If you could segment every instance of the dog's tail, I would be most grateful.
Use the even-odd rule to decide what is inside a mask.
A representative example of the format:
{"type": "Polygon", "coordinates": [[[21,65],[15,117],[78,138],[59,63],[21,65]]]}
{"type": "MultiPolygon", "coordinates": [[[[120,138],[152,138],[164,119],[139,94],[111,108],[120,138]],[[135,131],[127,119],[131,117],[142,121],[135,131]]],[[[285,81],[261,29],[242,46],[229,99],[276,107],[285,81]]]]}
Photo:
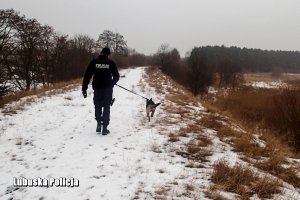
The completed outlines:
{"type": "Polygon", "coordinates": [[[156,105],[155,103],[155,107],[159,106],[161,103],[157,103],[156,105]]]}

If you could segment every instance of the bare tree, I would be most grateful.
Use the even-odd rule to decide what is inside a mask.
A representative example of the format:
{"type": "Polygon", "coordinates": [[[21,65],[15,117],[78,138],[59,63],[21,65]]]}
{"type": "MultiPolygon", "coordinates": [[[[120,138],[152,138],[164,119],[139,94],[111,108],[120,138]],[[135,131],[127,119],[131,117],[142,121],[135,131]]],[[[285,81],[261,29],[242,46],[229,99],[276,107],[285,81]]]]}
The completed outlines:
{"type": "Polygon", "coordinates": [[[21,79],[22,77],[25,81],[26,90],[30,90],[31,84],[35,82],[37,77],[37,71],[39,67],[37,58],[38,56],[39,45],[41,45],[42,41],[42,26],[34,19],[26,19],[17,24],[19,42],[18,59],[17,68],[19,68],[20,75],[21,79]]]}
{"type": "Polygon", "coordinates": [[[219,87],[224,86],[228,86],[232,88],[233,89],[237,86],[241,84],[243,81],[243,76],[241,68],[238,64],[238,63],[231,61],[233,60],[228,59],[224,58],[226,59],[223,59],[219,62],[217,71],[219,75],[219,87]]]}
{"type": "Polygon", "coordinates": [[[60,35],[56,34],[54,37],[53,46],[53,52],[52,50],[50,69],[51,70],[48,82],[53,83],[64,80],[64,75],[68,73],[67,59],[67,53],[69,50],[69,43],[68,36],[66,35],[60,35]]]}
{"type": "Polygon", "coordinates": [[[4,89],[7,87],[4,87],[4,82],[6,83],[10,80],[15,80],[10,83],[12,83],[17,87],[20,89],[23,89],[23,87],[20,81],[19,82],[19,78],[14,72],[14,64],[18,46],[18,42],[16,37],[18,33],[16,28],[16,24],[17,24],[24,20],[24,17],[20,17],[17,12],[16,12],[12,9],[8,9],[10,10],[0,10],[0,71],[2,79],[2,83],[0,83],[3,87],[1,88],[4,89]]]}
{"type": "Polygon", "coordinates": [[[124,39],[124,36],[118,33],[116,33],[114,34],[113,43],[114,41],[113,51],[114,53],[122,55],[126,55],[127,51],[127,43],[124,39]]]}
{"type": "Polygon", "coordinates": [[[189,59],[188,57],[189,76],[188,74],[189,85],[192,91],[195,96],[201,92],[202,92],[206,91],[207,87],[211,84],[213,83],[213,71],[211,67],[207,62],[206,56],[205,55],[200,49],[196,48],[194,48],[191,53],[189,59]]]}
{"type": "Polygon", "coordinates": [[[127,43],[124,38],[124,36],[119,33],[113,33],[113,32],[109,30],[105,30],[102,34],[100,34],[98,39],[97,42],[97,47],[100,48],[109,47],[114,53],[122,55],[126,55],[127,53],[127,43]]]}
{"type": "MultiPolygon", "coordinates": [[[[89,60],[92,58],[95,51],[95,40],[86,35],[77,35],[70,40],[66,35],[59,35],[55,33],[53,28],[49,26],[40,24],[36,19],[28,19],[12,9],[8,10],[0,10],[0,95],[4,95],[8,89],[7,85],[14,85],[14,89],[23,90],[28,90],[41,84],[48,85],[59,81],[63,81],[81,77],[89,60]]],[[[117,41],[122,41],[123,37],[117,34],[117,41]]],[[[122,45],[115,45],[120,52],[122,45]]],[[[110,41],[113,43],[113,36],[110,41]]]]}
{"type": "Polygon", "coordinates": [[[54,39],[55,35],[54,30],[52,27],[48,26],[42,26],[41,29],[41,42],[39,46],[38,63],[39,63],[37,68],[39,79],[35,80],[43,83],[43,85],[48,85],[51,83],[50,79],[51,73],[52,61],[51,63],[54,47],[54,39]]]}
{"type": "Polygon", "coordinates": [[[165,64],[167,56],[167,55],[170,51],[170,48],[168,44],[164,43],[165,44],[161,44],[161,45],[157,51],[156,55],[155,56],[157,59],[157,63],[162,71],[163,72],[165,72],[165,64]]]}
{"type": "Polygon", "coordinates": [[[108,30],[104,30],[104,32],[103,33],[99,35],[97,42],[97,47],[101,49],[105,47],[107,47],[112,48],[114,45],[114,33],[112,31],[108,30]]]}
{"type": "Polygon", "coordinates": [[[75,35],[75,37],[73,39],[74,44],[76,48],[82,50],[82,51],[86,51],[92,54],[93,53],[97,50],[95,50],[96,46],[96,43],[94,39],[87,35],[81,34],[77,34],[79,35],[75,35]]]}

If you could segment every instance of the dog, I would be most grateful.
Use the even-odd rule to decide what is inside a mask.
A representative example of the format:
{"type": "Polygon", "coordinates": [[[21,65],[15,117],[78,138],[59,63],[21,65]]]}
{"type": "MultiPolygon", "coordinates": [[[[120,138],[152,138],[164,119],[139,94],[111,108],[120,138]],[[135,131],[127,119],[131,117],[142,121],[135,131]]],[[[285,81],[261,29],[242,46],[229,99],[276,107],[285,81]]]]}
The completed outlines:
{"type": "Polygon", "coordinates": [[[156,109],[156,107],[160,105],[162,103],[159,103],[155,104],[152,99],[151,97],[151,99],[147,99],[146,102],[146,112],[148,119],[149,123],[150,121],[150,117],[153,117],[154,115],[154,113],[156,109]]]}

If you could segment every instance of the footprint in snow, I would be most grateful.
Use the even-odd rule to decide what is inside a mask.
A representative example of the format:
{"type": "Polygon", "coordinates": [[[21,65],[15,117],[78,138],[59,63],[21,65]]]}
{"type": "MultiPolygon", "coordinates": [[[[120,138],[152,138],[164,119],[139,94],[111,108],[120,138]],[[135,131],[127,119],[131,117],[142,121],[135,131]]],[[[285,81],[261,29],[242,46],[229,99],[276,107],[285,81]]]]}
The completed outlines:
{"type": "Polygon", "coordinates": [[[102,178],[106,177],[106,175],[101,175],[99,176],[92,176],[91,178],[99,179],[102,178]]]}
{"type": "Polygon", "coordinates": [[[110,157],[108,156],[106,156],[102,158],[103,161],[107,159],[108,158],[110,157]]]}
{"type": "Polygon", "coordinates": [[[19,187],[10,186],[6,188],[5,194],[9,194],[20,189],[19,187]]]}
{"type": "Polygon", "coordinates": [[[86,189],[89,190],[95,188],[95,186],[93,185],[90,186],[86,189]]]}

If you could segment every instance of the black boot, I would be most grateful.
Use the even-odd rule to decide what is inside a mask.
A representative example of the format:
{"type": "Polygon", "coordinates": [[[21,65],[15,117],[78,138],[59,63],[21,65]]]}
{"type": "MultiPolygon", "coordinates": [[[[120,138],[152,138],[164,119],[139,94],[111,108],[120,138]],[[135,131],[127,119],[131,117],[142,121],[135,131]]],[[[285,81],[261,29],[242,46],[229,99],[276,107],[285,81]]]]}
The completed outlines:
{"type": "Polygon", "coordinates": [[[101,122],[98,122],[97,125],[96,132],[101,133],[101,122]]]}
{"type": "Polygon", "coordinates": [[[107,126],[103,126],[102,135],[106,135],[110,133],[110,132],[107,128],[107,126]]]}

